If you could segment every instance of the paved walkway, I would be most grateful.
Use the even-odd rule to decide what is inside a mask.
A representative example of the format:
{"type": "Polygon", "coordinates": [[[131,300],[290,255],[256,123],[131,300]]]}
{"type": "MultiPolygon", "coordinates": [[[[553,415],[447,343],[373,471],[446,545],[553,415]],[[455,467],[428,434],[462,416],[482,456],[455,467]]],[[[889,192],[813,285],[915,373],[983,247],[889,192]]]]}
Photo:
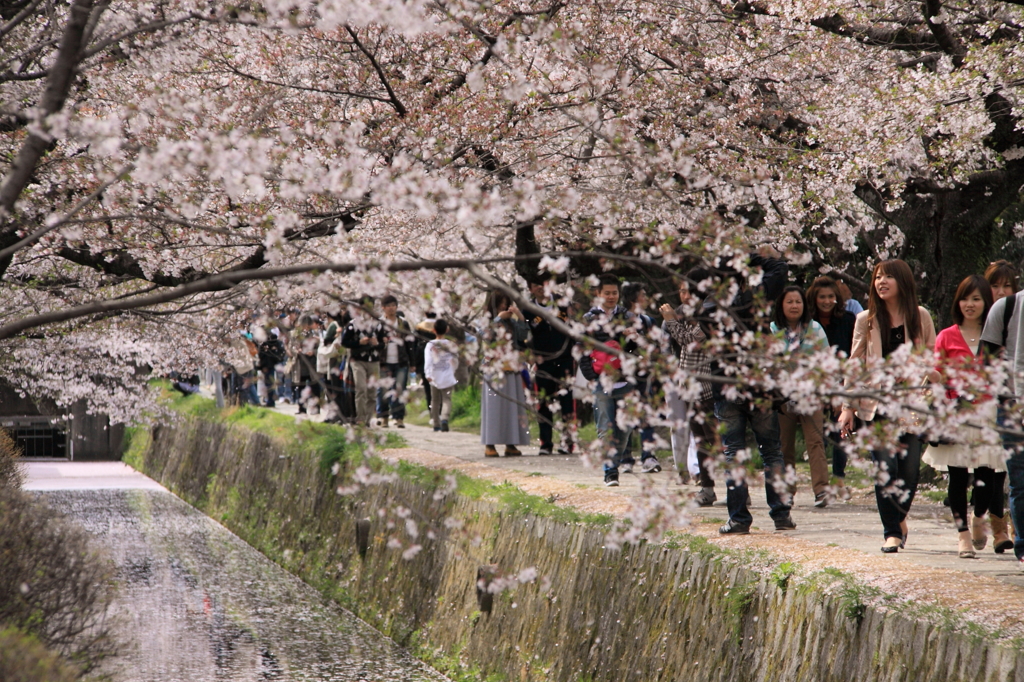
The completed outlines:
{"type": "MultiPolygon", "coordinates": [[[[919,496],[911,511],[910,536],[906,550],[886,559],[934,567],[967,571],[1024,587],[1024,574],[1018,570],[1012,551],[1002,555],[995,554],[989,546],[973,560],[958,559],[956,552],[957,536],[949,509],[919,496]]],[[[797,494],[792,515],[799,529],[791,535],[810,541],[881,555],[879,548],[883,541],[881,526],[874,502],[873,487],[856,491],[851,502],[837,502],[824,509],[813,508],[813,494],[808,486],[802,486],[797,494]]],[[[478,462],[499,469],[538,474],[576,485],[605,490],[601,470],[585,468],[577,456],[537,456],[537,446],[522,448],[525,456],[517,458],[484,458],[478,436],[464,433],[435,433],[432,429],[409,425],[400,432],[411,447],[445,455],[466,462],[478,462]]],[[[621,475],[621,486],[614,492],[620,495],[635,496],[639,494],[641,476],[676,488],[672,473],[665,471],[658,474],[621,475]]],[[[727,518],[724,482],[717,482],[716,491],[719,499],[713,507],[695,508],[693,513],[709,525],[724,523],[727,518]]],[[[754,525],[775,534],[763,493],[751,486],[754,525]]],[[[691,493],[699,492],[698,486],[681,486],[691,493]]],[[[389,450],[388,455],[401,457],[401,450],[389,450]]]]}
{"type": "Polygon", "coordinates": [[[121,462],[52,462],[28,461],[23,464],[26,475],[24,490],[37,492],[67,490],[139,489],[150,490],[166,490],[159,483],[121,462]]]}
{"type": "MultiPolygon", "coordinates": [[[[543,476],[569,484],[621,496],[634,497],[641,493],[641,477],[649,482],[695,494],[701,489],[692,485],[678,486],[668,469],[658,474],[621,475],[618,489],[605,489],[601,470],[587,468],[577,456],[537,456],[538,445],[521,447],[524,457],[506,458],[484,458],[478,435],[459,432],[438,433],[429,428],[407,424],[405,429],[390,428],[405,439],[412,450],[421,450],[451,458],[450,466],[459,467],[459,462],[481,464],[497,470],[523,473],[529,478],[543,476]]],[[[1000,555],[993,552],[991,543],[972,560],[957,557],[957,536],[949,508],[918,495],[911,510],[910,537],[906,549],[895,555],[883,555],[887,560],[973,573],[1024,588],[1024,573],[1018,569],[1012,550],[1000,555]]],[[[836,501],[824,509],[814,508],[811,487],[805,484],[798,490],[792,515],[798,527],[792,536],[829,546],[835,546],[881,556],[882,529],[875,505],[873,487],[855,489],[853,497],[849,502],[836,501]]],[[[713,507],[693,508],[692,513],[698,523],[716,528],[727,520],[724,481],[716,484],[717,501],[713,507]]],[[[776,537],[762,490],[751,485],[753,525],[776,537]]],[[[295,415],[295,406],[280,404],[277,411],[295,415]]],[[[387,456],[402,459],[404,450],[387,450],[387,456]]],[[[1020,604],[1024,616],[1024,602],[1020,604]]]]}

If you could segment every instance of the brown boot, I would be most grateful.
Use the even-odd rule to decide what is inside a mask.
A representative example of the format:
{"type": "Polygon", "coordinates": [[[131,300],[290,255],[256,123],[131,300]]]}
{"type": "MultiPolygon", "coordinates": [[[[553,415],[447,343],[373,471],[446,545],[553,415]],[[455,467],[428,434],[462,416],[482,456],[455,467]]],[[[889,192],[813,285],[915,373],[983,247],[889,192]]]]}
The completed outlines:
{"type": "Polygon", "coordinates": [[[506,445],[505,451],[504,453],[505,457],[521,456],[522,452],[517,448],[513,445],[506,445]]]}
{"type": "Polygon", "coordinates": [[[984,549],[987,543],[986,522],[984,517],[978,517],[970,513],[971,519],[971,526],[970,531],[974,549],[979,551],[984,549]]]}
{"type": "Polygon", "coordinates": [[[976,558],[976,554],[972,544],[971,532],[967,530],[958,532],[958,557],[964,559],[971,559],[976,558]]]}
{"type": "Polygon", "coordinates": [[[1014,543],[1007,531],[1006,519],[1003,517],[998,517],[990,513],[989,519],[993,535],[993,544],[995,552],[1001,554],[1009,549],[1013,549],[1014,543]]]}
{"type": "Polygon", "coordinates": [[[494,445],[485,445],[485,457],[498,457],[499,454],[494,445]]]}

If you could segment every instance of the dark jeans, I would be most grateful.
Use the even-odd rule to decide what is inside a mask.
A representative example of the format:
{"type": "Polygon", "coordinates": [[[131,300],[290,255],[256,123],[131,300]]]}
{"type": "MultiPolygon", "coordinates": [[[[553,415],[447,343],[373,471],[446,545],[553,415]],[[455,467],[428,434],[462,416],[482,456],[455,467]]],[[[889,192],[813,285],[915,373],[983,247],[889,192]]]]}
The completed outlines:
{"type": "Polygon", "coordinates": [[[402,399],[407,387],[409,374],[409,364],[395,364],[382,362],[380,365],[381,379],[388,378],[394,380],[393,386],[386,389],[382,387],[377,389],[376,408],[377,417],[390,417],[400,421],[405,419],[406,407],[402,399]]]}
{"type": "Polygon", "coordinates": [[[875,488],[876,503],[883,527],[884,537],[904,537],[900,524],[908,516],[918,485],[922,452],[922,445],[918,436],[904,433],[899,439],[900,448],[892,449],[871,450],[871,458],[878,466],[875,488]]]}
{"type": "Polygon", "coordinates": [[[630,453],[630,442],[633,429],[623,430],[617,423],[617,402],[622,399],[632,391],[634,387],[629,385],[614,390],[610,393],[605,393],[599,381],[594,392],[595,401],[594,405],[595,419],[598,435],[604,442],[605,451],[610,454],[606,458],[604,465],[604,473],[618,473],[618,467],[623,464],[633,464],[635,461],[630,453]]]}
{"type": "Polygon", "coordinates": [[[549,406],[553,401],[559,404],[563,425],[575,419],[574,403],[570,381],[572,376],[572,367],[563,363],[540,363],[537,368],[535,384],[538,392],[538,422],[541,448],[554,449],[553,428],[554,416],[549,406]],[[558,395],[560,391],[564,391],[562,395],[558,395]]]}
{"type": "Polygon", "coordinates": [[[276,381],[275,370],[272,368],[260,368],[260,373],[263,378],[266,395],[266,407],[272,408],[276,406],[275,395],[276,397],[276,381]]]}
{"type": "MultiPolygon", "coordinates": [[[[831,408],[826,406],[826,414],[831,415],[831,427],[828,429],[829,433],[829,439],[832,443],[832,475],[837,478],[845,479],[845,471],[849,460],[848,443],[844,441],[837,426],[838,416],[831,408]]],[[[854,427],[854,431],[858,430],[863,426],[864,422],[855,416],[854,427]]]]}
{"type": "Polygon", "coordinates": [[[306,406],[304,400],[304,394],[307,388],[309,389],[308,397],[320,397],[322,390],[320,384],[316,379],[307,375],[303,375],[298,383],[292,383],[292,400],[299,407],[298,412],[303,413],[307,412],[306,406]]]}
{"type": "MultiPolygon", "coordinates": [[[[1009,499],[1009,508],[1015,531],[1014,546],[1015,556],[1019,559],[1024,559],[1024,516],[1024,439],[1014,434],[1002,434],[1003,447],[1007,449],[1007,471],[1010,492],[1009,499]]],[[[997,414],[997,421],[1000,426],[1007,428],[1021,429],[1021,423],[1017,420],[1012,420],[1001,404],[997,414]]]]}
{"type": "Polygon", "coordinates": [[[689,420],[690,429],[696,441],[699,473],[699,482],[701,487],[714,487],[714,480],[708,468],[708,462],[713,460],[715,451],[718,441],[717,425],[715,419],[713,401],[707,401],[695,406],[694,416],[689,420]],[[698,414],[703,418],[698,420],[698,414]]]}
{"type": "Polygon", "coordinates": [[[746,403],[719,400],[715,404],[715,416],[724,426],[723,444],[726,462],[728,466],[726,474],[727,504],[730,519],[735,525],[750,526],[754,519],[747,507],[748,489],[745,477],[737,478],[733,476],[733,463],[738,452],[746,446],[747,426],[753,431],[761,457],[764,463],[766,496],[772,520],[783,520],[789,516],[791,508],[790,500],[781,496],[775,485],[776,478],[784,491],[783,464],[778,416],[777,410],[761,410],[746,403]]]}

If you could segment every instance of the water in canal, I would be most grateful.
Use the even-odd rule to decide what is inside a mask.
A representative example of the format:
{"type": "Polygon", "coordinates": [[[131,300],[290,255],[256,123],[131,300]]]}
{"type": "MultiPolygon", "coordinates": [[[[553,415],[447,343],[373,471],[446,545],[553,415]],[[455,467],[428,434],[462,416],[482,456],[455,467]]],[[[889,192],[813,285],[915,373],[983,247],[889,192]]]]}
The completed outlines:
{"type": "Polygon", "coordinates": [[[91,532],[117,565],[120,588],[115,610],[123,653],[105,670],[115,682],[244,682],[264,680],[342,682],[438,681],[446,679],[418,662],[396,644],[336,605],[326,603],[314,590],[273,563],[218,524],[167,492],[146,490],[49,491],[45,499],[91,532]]]}

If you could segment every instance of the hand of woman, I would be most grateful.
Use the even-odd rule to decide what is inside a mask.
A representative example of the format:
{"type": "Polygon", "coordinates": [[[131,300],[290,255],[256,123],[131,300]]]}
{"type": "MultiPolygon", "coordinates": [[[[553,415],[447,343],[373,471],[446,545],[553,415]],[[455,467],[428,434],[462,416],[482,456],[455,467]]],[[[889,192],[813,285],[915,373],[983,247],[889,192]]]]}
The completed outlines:
{"type": "Polygon", "coordinates": [[[854,424],[854,413],[852,409],[844,408],[841,413],[838,419],[838,425],[840,429],[840,436],[845,437],[852,433],[854,424]]]}
{"type": "Polygon", "coordinates": [[[664,320],[670,321],[674,321],[676,318],[675,312],[671,305],[665,304],[660,305],[659,312],[664,320]]]}

